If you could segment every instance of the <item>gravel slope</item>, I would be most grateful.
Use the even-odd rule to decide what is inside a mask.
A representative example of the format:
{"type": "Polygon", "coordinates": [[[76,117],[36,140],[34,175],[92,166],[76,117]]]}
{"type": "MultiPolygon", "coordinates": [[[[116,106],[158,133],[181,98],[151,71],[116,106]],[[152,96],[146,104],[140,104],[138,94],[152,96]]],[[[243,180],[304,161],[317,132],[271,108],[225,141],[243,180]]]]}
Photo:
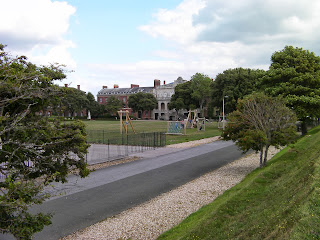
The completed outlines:
{"type": "MultiPolygon", "coordinates": [[[[242,158],[205,175],[169,192],[165,193],[150,201],[123,212],[120,214],[93,225],[66,237],[62,240],[70,240],[77,239],[86,240],[90,239],[101,240],[111,239],[109,240],[138,239],[144,240],[151,239],[156,239],[160,234],[178,224],[189,215],[212,201],[226,190],[240,182],[246,175],[259,166],[259,154],[253,153],[242,158]]],[[[213,138],[168,146],[179,148],[190,147],[214,141],[219,138],[213,138]]],[[[280,150],[271,147],[269,154],[269,159],[280,150]]]]}

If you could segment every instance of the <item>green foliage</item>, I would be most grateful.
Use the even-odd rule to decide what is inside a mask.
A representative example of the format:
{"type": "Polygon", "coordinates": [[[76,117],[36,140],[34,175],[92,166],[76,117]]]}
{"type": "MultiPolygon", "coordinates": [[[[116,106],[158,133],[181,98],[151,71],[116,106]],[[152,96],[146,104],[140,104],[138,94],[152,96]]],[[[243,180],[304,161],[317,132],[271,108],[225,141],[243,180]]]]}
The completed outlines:
{"type": "Polygon", "coordinates": [[[172,239],[176,240],[181,239],[185,240],[190,239],[209,239],[207,240],[222,239],[319,239],[320,233],[320,210],[319,191],[320,163],[319,155],[320,147],[320,129],[319,127],[306,136],[298,140],[298,142],[283,150],[272,159],[268,164],[266,168],[256,170],[249,174],[244,180],[234,187],[225,192],[211,203],[188,217],[180,224],[160,236],[158,239],[172,239]]]}
{"type": "Polygon", "coordinates": [[[169,105],[168,104],[169,109],[177,109],[175,110],[186,109],[188,110],[193,109],[200,108],[202,112],[204,107],[209,101],[211,95],[211,91],[210,86],[212,84],[212,80],[206,75],[198,73],[192,76],[190,81],[180,84],[175,87],[175,92],[171,98],[169,105]]]}
{"type": "Polygon", "coordinates": [[[70,87],[66,88],[62,88],[64,95],[61,99],[61,104],[60,102],[61,110],[64,111],[69,111],[71,114],[71,116],[74,116],[76,112],[79,112],[85,109],[89,106],[89,100],[87,97],[86,93],[82,91],[75,88],[71,88],[70,87]]]}
{"type": "Polygon", "coordinates": [[[304,120],[308,117],[318,117],[320,114],[320,57],[315,55],[313,52],[310,52],[301,48],[295,48],[291,46],[287,46],[282,50],[274,53],[271,58],[272,63],[265,77],[263,77],[263,83],[265,86],[265,92],[272,96],[281,96],[285,98],[287,106],[294,110],[300,120],[304,120]]]}
{"type": "Polygon", "coordinates": [[[206,75],[198,73],[197,73],[191,77],[191,88],[192,90],[191,97],[197,101],[201,111],[203,115],[203,108],[206,103],[208,103],[211,95],[211,91],[210,87],[212,83],[212,79],[211,79],[206,75]]]}
{"type": "Polygon", "coordinates": [[[215,80],[211,85],[212,91],[212,97],[213,105],[221,110],[223,96],[228,96],[225,102],[225,112],[229,113],[236,110],[236,106],[238,99],[242,99],[245,96],[259,90],[259,86],[260,82],[259,79],[265,74],[265,70],[258,70],[240,68],[230,69],[226,70],[222,73],[218,74],[215,80]]]}
{"type": "Polygon", "coordinates": [[[118,111],[123,108],[123,102],[116,98],[117,97],[112,96],[108,98],[106,105],[106,110],[111,114],[114,116],[118,115],[117,114],[117,110],[118,111]]]}
{"type": "Polygon", "coordinates": [[[144,111],[148,110],[150,111],[157,107],[157,101],[153,94],[149,93],[147,93],[139,92],[139,93],[131,95],[128,99],[128,106],[134,110],[132,111],[144,111]]]}
{"type": "Polygon", "coordinates": [[[197,100],[193,98],[192,93],[192,83],[189,81],[182,84],[177,85],[175,88],[175,92],[172,96],[169,104],[168,105],[169,109],[174,109],[178,110],[183,109],[188,109],[186,110],[194,109],[198,107],[199,107],[198,102],[197,100]]]}
{"type": "Polygon", "coordinates": [[[88,92],[86,96],[87,96],[88,101],[87,110],[90,111],[91,117],[93,118],[97,118],[103,116],[104,110],[105,110],[105,106],[98,103],[95,99],[94,95],[90,92],[88,92]]]}
{"type": "Polygon", "coordinates": [[[245,152],[251,149],[256,151],[260,151],[260,167],[265,166],[266,163],[267,153],[269,146],[276,146],[274,147],[284,146],[289,143],[294,141],[296,137],[296,125],[295,127],[296,117],[293,111],[286,107],[284,102],[279,98],[275,98],[269,97],[261,93],[257,93],[246,96],[243,100],[239,100],[238,107],[237,105],[238,110],[229,115],[229,121],[230,121],[222,135],[225,140],[231,140],[235,141],[237,146],[245,152]],[[265,147],[265,153],[263,158],[263,151],[265,147]]]}
{"type": "Polygon", "coordinates": [[[26,57],[11,58],[0,45],[0,167],[0,173],[6,176],[5,181],[0,182],[0,233],[11,233],[18,239],[30,239],[35,232],[41,231],[44,226],[50,224],[50,214],[39,214],[33,215],[28,212],[29,207],[35,204],[41,204],[48,196],[42,192],[43,188],[52,181],[58,181],[65,182],[70,169],[78,169],[81,177],[87,176],[89,172],[86,167],[85,156],[88,146],[85,140],[85,125],[81,122],[72,122],[68,125],[61,122],[59,118],[49,119],[40,115],[39,112],[57,103],[66,92],[59,87],[54,85],[53,81],[65,77],[63,70],[57,65],[46,67],[39,67],[27,61],[26,57]]]}

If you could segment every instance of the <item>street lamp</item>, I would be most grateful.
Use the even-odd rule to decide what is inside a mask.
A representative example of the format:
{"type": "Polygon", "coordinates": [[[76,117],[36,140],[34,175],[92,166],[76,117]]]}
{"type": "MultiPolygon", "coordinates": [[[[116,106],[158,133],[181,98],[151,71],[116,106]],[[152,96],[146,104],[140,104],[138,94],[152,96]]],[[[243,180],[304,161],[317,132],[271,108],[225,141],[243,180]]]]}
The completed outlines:
{"type": "Polygon", "coordinates": [[[225,105],[224,99],[229,97],[227,96],[223,96],[223,130],[225,130],[225,112],[224,107],[225,109],[224,105],[225,105]]]}

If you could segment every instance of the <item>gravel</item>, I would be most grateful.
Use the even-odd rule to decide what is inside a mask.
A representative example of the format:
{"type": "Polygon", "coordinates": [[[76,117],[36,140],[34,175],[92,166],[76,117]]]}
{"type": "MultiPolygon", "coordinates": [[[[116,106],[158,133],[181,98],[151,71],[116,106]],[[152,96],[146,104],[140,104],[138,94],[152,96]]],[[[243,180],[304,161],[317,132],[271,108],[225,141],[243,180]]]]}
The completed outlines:
{"type": "MultiPolygon", "coordinates": [[[[142,240],[155,239],[162,233],[168,230],[179,223],[188,216],[199,209],[203,206],[211,202],[218,196],[241,181],[246,175],[259,166],[259,154],[253,153],[202,176],[194,180],[171,191],[163,194],[145,203],[125,211],[119,214],[67,236],[62,240],[87,240],[91,239],[100,240],[109,240],[140,239],[142,240]]],[[[214,141],[218,139],[218,137],[168,146],[169,147],[179,148],[190,147],[214,141]]],[[[279,150],[271,147],[268,155],[270,160],[279,150]]]]}

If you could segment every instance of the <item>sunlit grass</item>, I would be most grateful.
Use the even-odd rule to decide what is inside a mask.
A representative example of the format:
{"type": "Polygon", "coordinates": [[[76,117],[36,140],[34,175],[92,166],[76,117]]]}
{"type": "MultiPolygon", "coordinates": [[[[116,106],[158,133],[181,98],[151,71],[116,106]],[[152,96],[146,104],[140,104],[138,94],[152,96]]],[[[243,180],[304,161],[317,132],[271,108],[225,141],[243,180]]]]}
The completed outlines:
{"type": "Polygon", "coordinates": [[[320,159],[319,155],[320,151],[320,129],[319,127],[314,130],[309,135],[302,138],[295,144],[288,147],[272,159],[264,169],[257,169],[247,176],[242,182],[223,194],[210,204],[202,208],[197,212],[191,215],[178,226],[163,234],[159,239],[211,239],[320,239],[320,159]]]}
{"type": "MultiPolygon", "coordinates": [[[[86,128],[88,132],[88,138],[87,138],[89,142],[97,142],[97,138],[117,138],[122,135],[120,135],[120,121],[111,121],[96,120],[92,121],[84,121],[86,128]]],[[[197,140],[210,137],[218,136],[222,133],[218,128],[216,122],[206,123],[205,131],[203,130],[199,131],[195,128],[186,130],[186,134],[178,135],[166,135],[166,145],[190,141],[197,140]]],[[[132,121],[135,133],[158,132],[167,132],[167,121],[140,120],[132,121]]],[[[128,130],[129,134],[133,134],[133,131],[129,123],[128,125],[128,130]]]]}

